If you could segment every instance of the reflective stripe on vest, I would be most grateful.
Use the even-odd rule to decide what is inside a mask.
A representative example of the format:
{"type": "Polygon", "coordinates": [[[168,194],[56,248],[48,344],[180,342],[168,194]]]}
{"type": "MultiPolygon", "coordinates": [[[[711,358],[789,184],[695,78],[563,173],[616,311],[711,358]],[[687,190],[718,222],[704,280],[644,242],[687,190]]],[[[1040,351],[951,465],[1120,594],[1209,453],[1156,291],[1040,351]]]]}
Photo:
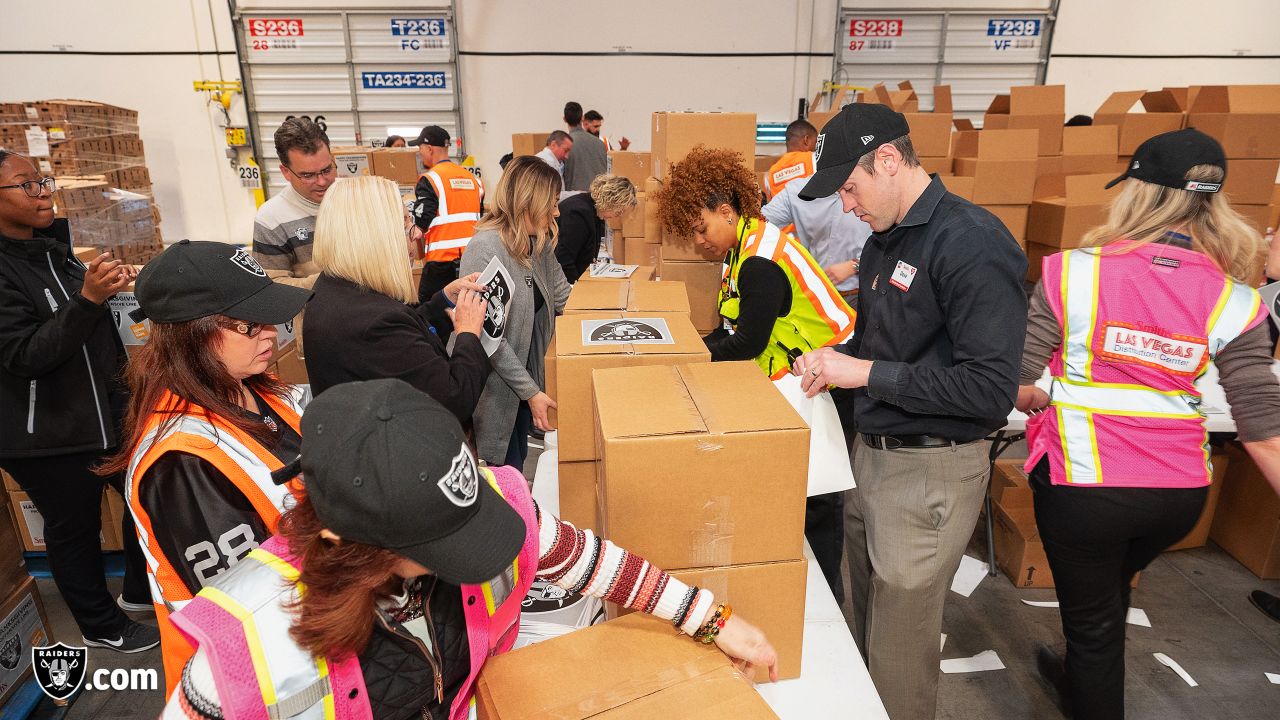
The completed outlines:
{"type": "Polygon", "coordinates": [[[437,215],[431,222],[429,227],[435,227],[439,225],[467,221],[475,222],[479,220],[480,216],[478,212],[471,212],[469,213],[458,213],[446,215],[437,215]]]}

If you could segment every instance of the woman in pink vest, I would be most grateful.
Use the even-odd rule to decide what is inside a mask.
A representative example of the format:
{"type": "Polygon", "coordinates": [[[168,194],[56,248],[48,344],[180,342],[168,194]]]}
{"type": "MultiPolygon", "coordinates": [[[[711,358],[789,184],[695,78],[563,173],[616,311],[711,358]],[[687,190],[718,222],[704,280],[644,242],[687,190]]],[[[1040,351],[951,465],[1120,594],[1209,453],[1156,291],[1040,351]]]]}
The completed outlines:
{"type": "Polygon", "coordinates": [[[398,379],[336,385],[311,403],[303,417],[301,466],[307,495],[280,519],[278,535],[250,553],[171,619],[197,648],[165,710],[164,718],[225,718],[229,720],[280,718],[424,718],[462,720],[474,714],[473,685],[487,657],[511,649],[519,628],[521,604],[536,578],[670,620],[676,628],[776,677],[777,654],[762,634],[704,589],[688,586],[609,542],[540,512],[517,468],[479,468],[457,420],[437,402],[398,379]]]}
{"type": "Polygon", "coordinates": [[[1131,580],[1156,556],[1189,532],[1201,515],[1211,477],[1208,442],[1195,381],[1215,362],[1243,444],[1280,492],[1280,388],[1271,370],[1272,347],[1258,295],[1243,279],[1254,275],[1259,238],[1219,193],[1228,169],[1221,146],[1206,134],[1188,129],[1152,137],[1138,148],[1126,172],[1107,187],[1124,181],[1105,224],[1086,234],[1080,248],[1048,257],[1031,301],[1017,408],[1031,414],[1027,430],[1029,456],[1026,465],[1034,492],[1036,520],[1055,582],[1066,643],[1065,660],[1046,647],[1040,652],[1040,670],[1060,693],[1065,712],[1077,718],[1122,718],[1124,714],[1124,641],[1131,580]],[[1034,385],[1047,364],[1053,381],[1048,393],[1034,385]]]}

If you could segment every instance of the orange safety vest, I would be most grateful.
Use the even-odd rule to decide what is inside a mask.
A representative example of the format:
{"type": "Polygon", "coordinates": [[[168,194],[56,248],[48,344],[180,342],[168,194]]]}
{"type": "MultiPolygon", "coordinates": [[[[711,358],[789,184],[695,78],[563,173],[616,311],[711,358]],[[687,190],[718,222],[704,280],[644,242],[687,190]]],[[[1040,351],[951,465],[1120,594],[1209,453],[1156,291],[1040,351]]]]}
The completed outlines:
{"type": "MultiPolygon", "coordinates": [[[[186,605],[193,597],[156,540],[153,530],[153,521],[141,502],[140,481],[154,462],[167,452],[189,453],[209,462],[231,481],[264,520],[269,531],[274,533],[287,497],[301,495],[301,486],[297,479],[283,486],[276,485],[270,474],[284,465],[266,447],[222,418],[208,413],[198,406],[189,405],[180,417],[160,434],[160,426],[183,402],[167,390],[156,411],[147,421],[147,431],[134,449],[126,479],[127,499],[148,566],[148,574],[161,638],[167,697],[171,694],[194,650],[169,620],[169,614],[186,605]]],[[[300,432],[300,406],[265,394],[266,403],[296,431],[300,432]]],[[[234,553],[218,546],[220,538],[210,538],[213,559],[230,569],[253,547],[230,546],[234,553]]]]}
{"type": "Polygon", "coordinates": [[[770,198],[776,197],[786,184],[795,180],[808,178],[814,174],[816,165],[813,152],[788,152],[772,165],[766,176],[766,189],[770,198]]]}
{"type": "Polygon", "coordinates": [[[482,180],[467,170],[450,161],[441,161],[425,172],[422,177],[431,182],[438,199],[437,216],[432,219],[425,235],[425,262],[450,262],[460,258],[474,232],[474,227],[480,216],[484,191],[482,180]]]}

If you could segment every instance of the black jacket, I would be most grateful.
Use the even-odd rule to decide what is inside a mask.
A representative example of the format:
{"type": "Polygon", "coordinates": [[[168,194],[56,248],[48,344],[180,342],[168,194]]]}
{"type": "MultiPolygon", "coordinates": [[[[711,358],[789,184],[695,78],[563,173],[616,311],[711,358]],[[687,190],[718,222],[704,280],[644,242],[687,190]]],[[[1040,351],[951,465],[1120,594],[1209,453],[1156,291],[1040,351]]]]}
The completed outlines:
{"type": "Polygon", "coordinates": [[[428,304],[412,307],[390,297],[360,287],[349,281],[321,273],[313,287],[314,295],[306,306],[303,327],[305,361],[312,390],[317,395],[339,383],[397,377],[436,399],[465,423],[471,419],[490,372],[490,362],[477,336],[466,332],[458,335],[451,357],[444,345],[452,328],[442,310],[447,303],[440,292],[428,304]]]}
{"type": "Polygon", "coordinates": [[[573,284],[585,273],[597,256],[605,233],[606,223],[597,216],[595,204],[589,193],[582,193],[567,198],[559,203],[558,235],[555,253],[568,281],[573,284]]]}
{"type": "Polygon", "coordinates": [[[68,222],[60,219],[29,241],[0,237],[0,457],[34,457],[113,449],[119,442],[119,423],[129,394],[121,376],[126,356],[108,305],[97,305],[80,296],[86,268],[72,253],[68,222]]]}

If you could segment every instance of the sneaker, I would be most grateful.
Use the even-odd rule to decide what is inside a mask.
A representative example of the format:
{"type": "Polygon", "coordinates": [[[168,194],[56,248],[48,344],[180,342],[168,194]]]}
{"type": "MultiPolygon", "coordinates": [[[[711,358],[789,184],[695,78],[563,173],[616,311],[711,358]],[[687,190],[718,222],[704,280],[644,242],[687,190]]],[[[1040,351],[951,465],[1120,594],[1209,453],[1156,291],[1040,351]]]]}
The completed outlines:
{"type": "Polygon", "coordinates": [[[1250,594],[1250,601],[1262,612],[1275,621],[1280,622],[1280,597],[1265,592],[1257,589],[1250,594]]]}
{"type": "Polygon", "coordinates": [[[132,613],[149,612],[154,610],[154,606],[151,602],[137,603],[126,601],[121,594],[117,599],[117,604],[123,611],[132,613]]]}
{"type": "Polygon", "coordinates": [[[131,621],[116,638],[95,638],[83,637],[83,642],[86,646],[103,648],[122,653],[134,653],[150,649],[158,645],[160,641],[159,631],[154,627],[131,621]]]}

